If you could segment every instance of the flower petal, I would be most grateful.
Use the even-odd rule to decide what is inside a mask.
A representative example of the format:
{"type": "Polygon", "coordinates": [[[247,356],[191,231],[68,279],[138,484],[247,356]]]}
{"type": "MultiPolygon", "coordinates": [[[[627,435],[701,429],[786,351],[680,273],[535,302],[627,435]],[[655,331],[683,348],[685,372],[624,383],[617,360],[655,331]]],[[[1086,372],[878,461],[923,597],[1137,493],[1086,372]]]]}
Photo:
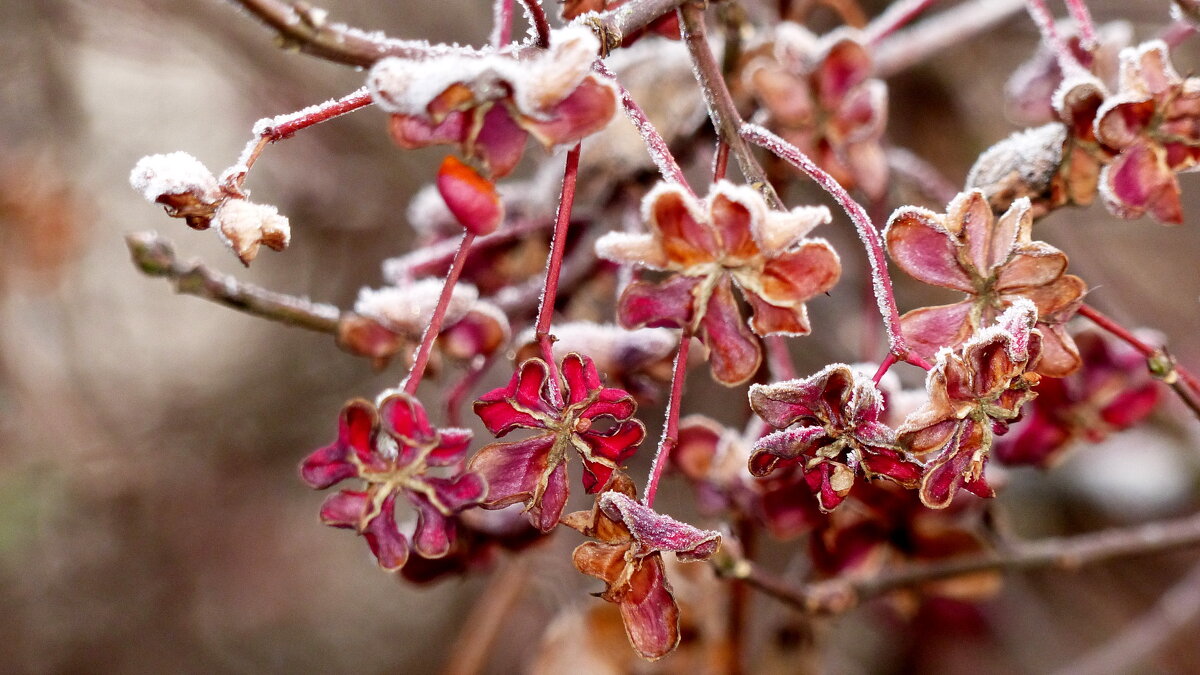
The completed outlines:
{"type": "Polygon", "coordinates": [[[601,511],[612,520],[623,523],[628,529],[633,540],[639,544],[638,554],[653,551],[673,551],[681,561],[689,562],[706,560],[716,552],[721,542],[720,532],[700,529],[659,513],[635,500],[618,492],[608,491],[600,496],[598,502],[601,511]]]}
{"type": "Polygon", "coordinates": [[[1108,210],[1119,217],[1130,219],[1139,217],[1149,211],[1157,221],[1172,224],[1179,224],[1183,222],[1179,185],[1174,174],[1166,163],[1162,148],[1139,142],[1126,149],[1102,170],[1100,180],[1101,192],[1108,210]]]}
{"type": "Polygon", "coordinates": [[[485,508],[496,509],[532,499],[545,477],[549,472],[550,451],[555,441],[554,434],[543,434],[519,441],[492,443],[479,450],[468,463],[468,471],[477,473],[487,482],[488,494],[483,503],[485,508]]]}
{"type": "Polygon", "coordinates": [[[840,277],[841,267],[839,258],[830,245],[822,240],[809,240],[794,248],[783,252],[769,259],[764,266],[761,275],[761,296],[776,305],[793,305],[825,292],[834,286],[840,277]]]}
{"type": "Polygon", "coordinates": [[[501,436],[516,428],[545,428],[545,417],[554,415],[555,411],[546,398],[545,389],[549,377],[547,364],[539,359],[529,359],[521,364],[506,387],[496,389],[482,396],[474,403],[474,411],[493,435],[501,436]]]}
{"type": "Polygon", "coordinates": [[[627,591],[621,597],[619,604],[620,611],[630,643],[642,658],[653,662],[672,652],[679,643],[679,609],[674,599],[659,555],[652,555],[635,562],[636,568],[629,578],[627,591]]]}
{"type": "Polygon", "coordinates": [[[913,351],[927,360],[933,358],[942,347],[952,347],[962,343],[970,337],[974,331],[971,319],[971,312],[974,304],[971,298],[954,304],[921,308],[907,313],[901,317],[902,333],[913,351]]]}
{"type": "Polygon", "coordinates": [[[467,150],[468,154],[478,158],[489,171],[493,179],[498,179],[508,175],[517,166],[524,151],[527,136],[527,132],[514,121],[507,107],[501,104],[493,104],[484,114],[479,129],[470,140],[467,150]]]}
{"type": "Polygon", "coordinates": [[[709,224],[703,222],[704,216],[694,198],[681,187],[670,183],[661,183],[643,199],[644,218],[652,232],[656,233],[669,261],[683,269],[698,263],[711,262],[719,250],[716,234],[709,224]]]}
{"type": "Polygon", "coordinates": [[[701,325],[700,338],[710,350],[709,359],[714,379],[728,386],[735,386],[743,383],[752,377],[761,364],[762,354],[759,342],[742,318],[736,300],[733,295],[729,276],[723,274],[711,293],[701,325]]]}
{"type": "Polygon", "coordinates": [[[819,448],[827,444],[832,440],[822,426],[804,426],[776,431],[760,439],[755,443],[748,465],[749,471],[752,475],[760,477],[769,475],[781,461],[790,460],[814,456],[819,448]]]}
{"type": "Polygon", "coordinates": [[[519,118],[520,124],[546,147],[575,142],[603,129],[612,118],[616,110],[617,92],[611,83],[590,73],[568,96],[538,117],[523,115],[519,118]]]}
{"type": "Polygon", "coordinates": [[[898,266],[915,278],[926,283],[972,293],[974,289],[971,279],[959,263],[957,237],[944,227],[942,217],[927,210],[914,207],[903,207],[892,214],[884,234],[889,255],[898,266]]]}
{"type": "Polygon", "coordinates": [[[696,300],[693,292],[704,282],[704,277],[673,275],[659,284],[637,280],[627,286],[620,299],[618,307],[618,321],[624,328],[653,327],[683,328],[691,325],[694,316],[696,300]]]}
{"type": "Polygon", "coordinates": [[[374,451],[378,425],[378,419],[374,406],[365,400],[357,399],[347,404],[340,413],[338,438],[334,443],[310,454],[302,463],[300,469],[301,478],[314,489],[323,489],[358,474],[358,468],[348,459],[353,452],[363,461],[368,460],[374,451]]]}
{"type": "Polygon", "coordinates": [[[370,520],[361,533],[382,568],[389,571],[397,570],[403,567],[409,556],[409,545],[404,535],[400,533],[395,522],[395,493],[391,493],[383,501],[380,513],[370,520]]]}

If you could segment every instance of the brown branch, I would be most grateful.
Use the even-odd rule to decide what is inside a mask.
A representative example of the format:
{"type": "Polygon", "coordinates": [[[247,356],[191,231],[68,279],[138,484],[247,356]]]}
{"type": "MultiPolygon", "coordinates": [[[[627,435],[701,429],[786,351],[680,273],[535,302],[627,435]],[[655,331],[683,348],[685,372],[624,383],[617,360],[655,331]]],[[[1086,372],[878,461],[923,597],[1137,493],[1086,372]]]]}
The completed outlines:
{"type": "Polygon", "coordinates": [[[146,275],[166,278],[172,281],[177,292],[196,296],[256,316],[319,332],[337,335],[342,312],[336,307],[270,291],[257,286],[240,282],[236,278],[213,271],[200,262],[179,262],[171,242],[151,232],[127,234],[126,241],[135,265],[146,275]]]}
{"type": "Polygon", "coordinates": [[[739,133],[743,123],[717,63],[707,42],[704,20],[704,10],[702,6],[690,2],[680,6],[678,10],[683,37],[691,57],[698,82],[703,91],[709,114],[720,141],[728,144],[743,174],[750,185],[763,194],[772,208],[781,209],[782,203],[748,144],[739,133]]]}
{"type": "Polygon", "coordinates": [[[1152,554],[1200,544],[1200,513],[1189,517],[1080,535],[1012,543],[1004,550],[984,555],[967,556],[939,562],[903,566],[865,578],[841,577],[799,586],[791,585],[745,560],[730,562],[717,566],[725,576],[740,579],[764,593],[802,611],[814,613],[836,613],[845,611],[864,601],[893,590],[942,579],[989,571],[1010,572],[1049,567],[1071,569],[1116,558],[1152,554]]]}

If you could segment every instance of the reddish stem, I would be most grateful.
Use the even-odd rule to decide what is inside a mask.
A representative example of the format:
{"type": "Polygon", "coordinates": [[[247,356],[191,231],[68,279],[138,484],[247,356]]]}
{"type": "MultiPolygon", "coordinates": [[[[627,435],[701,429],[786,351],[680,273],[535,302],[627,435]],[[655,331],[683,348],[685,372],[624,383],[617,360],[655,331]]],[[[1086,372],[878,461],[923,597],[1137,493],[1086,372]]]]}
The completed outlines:
{"type": "Polygon", "coordinates": [[[553,353],[553,339],[549,332],[558,291],[559,281],[574,198],[581,150],[581,144],[577,143],[567,154],[557,214],[545,279],[544,291],[541,300],[535,325],[535,335],[541,351],[542,357],[549,369],[552,397],[561,404],[561,396],[557,363],[553,353]]]}
{"type": "Polygon", "coordinates": [[[449,271],[437,304],[414,358],[410,371],[402,385],[405,392],[409,394],[415,394],[423,376],[435,341],[439,334],[452,296],[453,289],[463,269],[475,235],[467,231],[463,237],[449,271]]]}
{"type": "Polygon", "coordinates": [[[679,347],[674,364],[670,397],[667,404],[666,420],[662,437],[657,447],[643,501],[647,507],[652,507],[660,479],[670,456],[678,440],[678,427],[684,382],[686,375],[688,357],[692,335],[686,330],[681,333],[679,347]]]}
{"type": "Polygon", "coordinates": [[[642,138],[649,154],[664,180],[678,184],[687,190],[690,194],[695,195],[684,174],[674,157],[666,141],[653,125],[627,89],[618,81],[614,73],[601,61],[597,61],[592,68],[598,73],[610,79],[616,86],[620,93],[623,110],[642,138]]]}
{"type": "Polygon", "coordinates": [[[550,27],[544,10],[538,0],[520,0],[525,12],[526,17],[533,29],[536,35],[536,40],[535,44],[538,48],[545,49],[549,48],[550,44],[550,27]]]}
{"type": "Polygon", "coordinates": [[[793,360],[785,338],[781,335],[770,335],[763,338],[766,347],[769,370],[772,378],[777,381],[796,379],[797,375],[793,360]]]}
{"type": "Polygon", "coordinates": [[[513,0],[496,0],[493,4],[493,16],[494,22],[493,31],[490,39],[492,46],[498,49],[511,41],[513,6],[513,0]]]}
{"type": "Polygon", "coordinates": [[[723,141],[718,140],[713,160],[713,178],[714,182],[718,181],[725,178],[727,172],[729,152],[729,145],[723,141]]]}
{"type": "Polygon", "coordinates": [[[902,0],[891,5],[881,14],[869,23],[863,30],[868,44],[873,46],[911,22],[937,0],[902,0]]]}
{"type": "Polygon", "coordinates": [[[1188,21],[1184,20],[1180,20],[1173,23],[1163,30],[1159,36],[1169,47],[1173,49],[1177,47],[1197,32],[1196,26],[1188,21]]]}
{"type": "Polygon", "coordinates": [[[1156,347],[1144,342],[1114,320],[1088,305],[1082,305],[1077,312],[1104,330],[1125,342],[1147,358],[1152,372],[1165,383],[1169,385],[1196,414],[1200,417],[1200,379],[1175,361],[1163,347],[1156,347]]]}
{"type": "Polygon", "coordinates": [[[1090,52],[1098,46],[1098,42],[1094,22],[1087,6],[1085,0],[1064,0],[1067,8],[1078,28],[1083,49],[1090,52]]]}
{"type": "Polygon", "coordinates": [[[889,353],[884,359],[872,379],[877,384],[878,384],[891,367],[893,365],[897,362],[897,358],[895,354],[889,353]]]}
{"type": "Polygon", "coordinates": [[[911,353],[901,331],[900,316],[895,300],[882,243],[879,233],[862,206],[831,176],[819,167],[798,148],[758,125],[743,124],[740,131],[741,137],[775,154],[807,175],[834,198],[842,207],[856,227],[857,232],[867,251],[871,269],[873,291],[888,330],[889,352],[899,358],[927,370],[932,367],[920,357],[911,353]]]}
{"type": "Polygon", "coordinates": [[[1055,51],[1060,67],[1064,73],[1068,74],[1077,70],[1086,70],[1078,60],[1068,44],[1058,32],[1055,23],[1055,18],[1043,0],[1026,0],[1026,8],[1037,27],[1045,43],[1055,51]]]}

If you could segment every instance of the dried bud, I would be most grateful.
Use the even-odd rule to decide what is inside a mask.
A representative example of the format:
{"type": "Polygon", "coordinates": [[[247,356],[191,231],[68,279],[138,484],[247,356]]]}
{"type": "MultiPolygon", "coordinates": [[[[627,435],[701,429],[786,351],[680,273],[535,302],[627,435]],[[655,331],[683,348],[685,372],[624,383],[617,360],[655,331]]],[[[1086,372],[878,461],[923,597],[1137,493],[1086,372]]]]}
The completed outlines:
{"type": "Polygon", "coordinates": [[[223,203],[216,211],[213,217],[223,241],[233,249],[243,264],[247,265],[256,258],[260,245],[265,245],[274,250],[281,251],[286,248],[290,240],[290,226],[287,218],[279,214],[277,208],[273,206],[254,203],[243,199],[230,199],[223,203]]]}
{"type": "Polygon", "coordinates": [[[469,232],[478,236],[484,236],[495,231],[504,219],[504,208],[494,184],[483,177],[471,167],[451,155],[445,158],[438,172],[437,183],[438,191],[458,222],[469,232]]]}
{"type": "Polygon", "coordinates": [[[130,182],[133,188],[141,192],[148,201],[165,205],[170,216],[184,218],[189,226],[199,230],[208,229],[222,196],[216,178],[198,159],[184,152],[146,156],[138,161],[130,175],[130,182]]]}

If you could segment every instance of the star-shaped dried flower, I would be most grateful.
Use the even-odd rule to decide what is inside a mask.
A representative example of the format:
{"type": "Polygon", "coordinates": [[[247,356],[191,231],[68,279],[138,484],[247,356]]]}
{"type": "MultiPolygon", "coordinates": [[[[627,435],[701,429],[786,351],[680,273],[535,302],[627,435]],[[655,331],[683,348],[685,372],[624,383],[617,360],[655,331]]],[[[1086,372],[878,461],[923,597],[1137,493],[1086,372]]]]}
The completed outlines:
{"type": "Polygon", "coordinates": [[[1019,299],[998,318],[996,324],[980,331],[957,350],[943,349],[925,381],[930,401],[910,415],[896,431],[899,445],[918,456],[934,455],[927,464],[920,485],[920,498],[930,508],[946,508],[960,487],[983,497],[994,495],[984,478],[984,470],[995,436],[1006,432],[1008,424],[1019,417],[1022,406],[1037,395],[1033,388],[1041,380],[1035,370],[1042,353],[1042,334],[1036,329],[1037,310],[1031,301],[1019,299]]]}
{"type": "Polygon", "coordinates": [[[821,510],[828,512],[837,507],[851,490],[857,476],[886,478],[908,488],[916,488],[922,469],[897,449],[894,431],[881,422],[884,407],[882,395],[873,381],[844,364],[832,364],[810,377],[766,385],[752,385],[749,394],[751,408],[767,423],[778,430],[758,440],[748,463],[750,472],[758,477],[768,475],[782,462],[800,462],[817,495],[821,510]]]}
{"type": "Polygon", "coordinates": [[[998,441],[995,447],[996,457],[1003,463],[1013,465],[1032,465],[1044,468],[1054,465],[1075,441],[1099,442],[1114,432],[1132,427],[1151,413],[1159,401],[1159,386],[1147,370],[1145,357],[1127,345],[1089,331],[1074,337],[1080,349],[1083,362],[1081,369],[1067,378],[1044,378],[1036,388],[1038,396],[1028,407],[1028,413],[1013,433],[998,441]]]}
{"type": "Polygon", "coordinates": [[[474,472],[457,472],[445,477],[430,475],[430,468],[457,466],[464,459],[472,434],[466,429],[433,429],[420,402],[403,391],[389,395],[377,407],[362,399],[348,402],[341,414],[337,441],[306,457],[300,468],[301,478],[315,489],[325,489],[346,479],[357,478],[365,482],[364,491],[344,490],[330,496],[321,508],[321,521],[330,526],[354,530],[364,537],[381,567],[392,572],[403,567],[410,556],[409,540],[396,524],[395,510],[397,497],[404,496],[418,513],[410,547],[424,558],[437,559],[447,554],[456,535],[456,515],[466,507],[478,504],[487,490],[484,480],[474,472]]]}
{"type": "Polygon", "coordinates": [[[713,186],[707,198],[701,201],[676,184],[660,183],[643,201],[643,216],[651,232],[643,234],[609,232],[596,243],[597,254],[606,259],[671,273],[659,283],[638,280],[626,288],[619,301],[618,318],[624,327],[677,327],[700,338],[710,351],[710,363],[714,377],[725,385],[737,385],[751,378],[761,363],[762,349],[757,336],[776,334],[802,335],[810,332],[805,302],[835,285],[842,269],[837,255],[825,240],[804,237],[811,229],[831,218],[826,207],[801,207],[788,212],[770,211],[758,191],[721,180],[713,186]],[[736,284],[754,314],[748,328],[733,292],[736,284]]]}
{"type": "Polygon", "coordinates": [[[1159,39],[1122,51],[1118,94],[1106,101],[1097,113],[1094,132],[1098,140],[1118,153],[1112,163],[1103,170],[1100,181],[1102,195],[1109,210],[1120,217],[1136,218],[1148,213],[1162,223],[1177,224],[1183,221],[1179,184],[1175,174],[1200,164],[1200,78],[1182,78],[1171,65],[1167,45],[1159,39]]]}
{"type": "Polygon", "coordinates": [[[1073,372],[1080,364],[1079,352],[1066,330],[1065,322],[1077,311],[1087,287],[1079,277],[1065,273],[1068,262],[1066,254],[1048,244],[1031,239],[1032,217],[1029,199],[1018,199],[1002,216],[995,217],[982,192],[976,190],[956,196],[943,216],[917,207],[902,207],[891,216],[885,235],[888,252],[897,265],[922,282],[965,292],[966,298],[954,304],[922,308],[908,312],[901,319],[903,333],[915,353],[931,360],[941,347],[956,347],[993,321],[999,313],[1023,298],[1035,303],[1037,322],[1045,341],[1045,353],[1037,370],[1040,374],[1057,378],[1073,372]]]}
{"type": "Polygon", "coordinates": [[[752,60],[745,71],[748,85],[768,113],[768,125],[782,137],[799,148],[847,189],[860,188],[873,199],[879,198],[887,188],[888,166],[881,142],[887,119],[887,87],[883,81],[871,78],[873,66],[869,50],[855,33],[841,29],[820,40],[798,24],[784,23],[777,26],[772,55],[752,60]]]}
{"type": "Polygon", "coordinates": [[[374,101],[384,110],[392,114],[390,128],[393,139],[404,149],[444,144],[457,144],[465,156],[479,161],[494,180],[509,174],[515,168],[531,135],[547,148],[575,142],[603,128],[616,111],[617,92],[611,83],[590,71],[600,49],[599,41],[586,26],[570,26],[552,32],[550,49],[529,54],[453,52],[426,58],[383,58],[372,68],[368,82],[374,101]]]}
{"type": "Polygon", "coordinates": [[[473,409],[493,435],[502,436],[517,428],[537,430],[533,436],[517,441],[492,443],[479,451],[471,460],[468,468],[483,475],[490,488],[482,506],[491,510],[524,501],[533,524],[545,533],[557,525],[569,493],[566,467],[569,449],[578,452],[584,466],[583,483],[587,493],[595,492],[624,461],[631,457],[646,435],[642,422],[632,418],[637,406],[631,396],[623,390],[603,386],[592,359],[572,352],[561,361],[561,383],[551,383],[548,365],[540,359],[529,359],[520,365],[507,386],[489,392],[476,401],[473,409]],[[553,385],[561,393],[561,400],[550,390],[553,385]],[[601,428],[611,422],[610,429],[601,428]]]}
{"type": "Polygon", "coordinates": [[[607,587],[600,597],[618,605],[630,642],[639,655],[648,660],[657,660],[674,650],[679,641],[679,611],[663,568],[662,553],[671,550],[681,562],[705,561],[720,548],[721,535],[714,531],[701,530],[656,512],[636,501],[632,481],[622,472],[615,471],[590,512],[576,512],[565,516],[563,523],[598,541],[581,544],[574,550],[573,561],[579,572],[602,579],[607,587]]]}

